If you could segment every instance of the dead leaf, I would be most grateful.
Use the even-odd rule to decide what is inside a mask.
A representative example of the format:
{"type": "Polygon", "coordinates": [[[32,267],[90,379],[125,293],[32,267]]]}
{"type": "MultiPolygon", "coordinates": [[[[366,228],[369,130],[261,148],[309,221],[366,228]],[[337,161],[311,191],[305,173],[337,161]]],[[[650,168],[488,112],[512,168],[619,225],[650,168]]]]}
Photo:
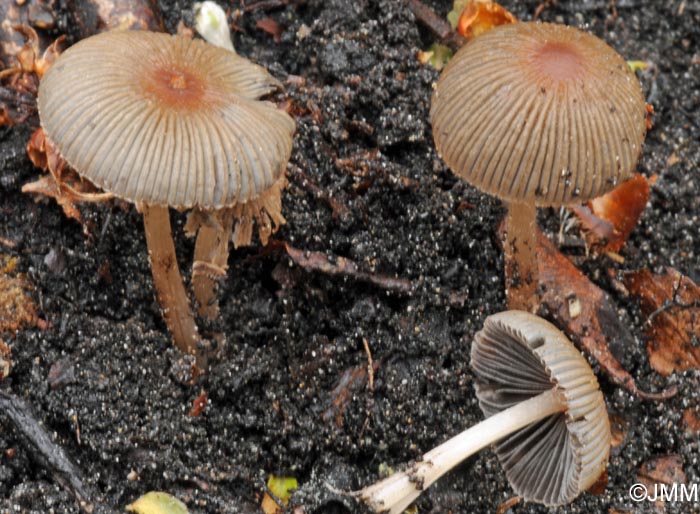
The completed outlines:
{"type": "Polygon", "coordinates": [[[461,35],[468,39],[475,37],[497,26],[517,22],[516,17],[499,4],[495,2],[486,0],[469,0],[461,14],[456,29],[461,35]]]}
{"type": "Polygon", "coordinates": [[[668,267],[665,274],[653,274],[647,269],[626,273],[623,281],[630,292],[640,300],[642,311],[647,317],[647,329],[649,361],[652,367],[665,377],[676,371],[684,371],[690,369],[700,369],[700,289],[691,279],[668,267]]]}
{"type": "Polygon", "coordinates": [[[261,509],[264,514],[282,514],[282,509],[272,497],[272,496],[267,493],[264,493],[263,498],[261,502],[261,509]]]}
{"type": "Polygon", "coordinates": [[[208,397],[206,391],[202,389],[199,396],[193,401],[193,405],[191,409],[188,414],[189,417],[196,417],[200,416],[206,407],[208,403],[208,397]]]}
{"type": "Polygon", "coordinates": [[[264,18],[256,21],[256,27],[273,36],[274,43],[280,43],[282,35],[285,29],[284,27],[272,18],[264,18]]]}
{"type": "Polygon", "coordinates": [[[696,407],[690,407],[685,410],[683,414],[683,423],[685,434],[689,437],[696,436],[700,434],[700,408],[696,407]]]}
{"type": "Polygon", "coordinates": [[[645,462],[640,468],[637,474],[637,482],[641,483],[645,485],[649,496],[658,498],[654,503],[657,508],[660,512],[664,512],[664,502],[659,485],[664,484],[670,486],[674,484],[686,484],[686,476],[682,468],[683,461],[680,455],[671,454],[653,458],[645,462]]]}
{"type": "Polygon", "coordinates": [[[649,183],[643,175],[636,174],[633,178],[625,182],[610,192],[589,202],[587,206],[577,206],[572,208],[581,220],[582,224],[589,232],[591,244],[603,251],[617,252],[621,249],[636,225],[644,209],[649,198],[649,183]]]}
{"type": "Polygon", "coordinates": [[[87,236],[89,232],[88,227],[83,221],[80,213],[75,204],[79,202],[93,202],[98,203],[107,201],[113,198],[112,193],[97,193],[98,189],[90,182],[81,178],[60,156],[58,151],[50,140],[46,138],[42,129],[38,128],[31,137],[27,145],[27,153],[33,163],[38,167],[49,173],[30,183],[24,185],[21,190],[24,193],[35,194],[54,199],[62,208],[67,218],[77,220],[83,227],[83,231],[87,236]]]}
{"type": "Polygon", "coordinates": [[[676,394],[677,390],[675,386],[658,393],[649,393],[639,390],[633,378],[622,366],[610,349],[610,345],[618,345],[622,347],[635,344],[632,336],[619,320],[615,308],[601,289],[591,282],[565,257],[561,254],[543,234],[539,231],[537,252],[538,256],[540,287],[542,291],[541,303],[562,329],[591,356],[596,360],[613,382],[625,388],[639,397],[650,400],[666,399],[676,394]],[[572,317],[570,307],[572,302],[576,304],[576,316],[572,317]]]}

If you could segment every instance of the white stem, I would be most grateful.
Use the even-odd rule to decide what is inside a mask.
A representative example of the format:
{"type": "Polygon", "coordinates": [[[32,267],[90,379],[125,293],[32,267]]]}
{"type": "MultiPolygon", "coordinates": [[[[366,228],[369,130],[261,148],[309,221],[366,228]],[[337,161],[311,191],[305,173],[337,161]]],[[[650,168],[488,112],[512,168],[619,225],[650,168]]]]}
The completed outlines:
{"type": "Polygon", "coordinates": [[[452,468],[483,448],[530,424],[561,411],[565,408],[556,387],[492,416],[452,438],[422,456],[421,460],[403,472],[396,473],[379,482],[359,491],[357,495],[376,512],[392,514],[401,514],[421,493],[452,468]]]}

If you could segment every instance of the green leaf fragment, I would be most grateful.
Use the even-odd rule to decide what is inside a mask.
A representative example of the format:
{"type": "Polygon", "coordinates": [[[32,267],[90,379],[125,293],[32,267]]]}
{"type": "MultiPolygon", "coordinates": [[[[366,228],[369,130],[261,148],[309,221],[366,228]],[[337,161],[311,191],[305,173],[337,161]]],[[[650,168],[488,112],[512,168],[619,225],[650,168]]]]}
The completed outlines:
{"type": "Polygon", "coordinates": [[[639,71],[643,71],[649,68],[649,63],[645,61],[637,60],[628,60],[627,63],[630,69],[634,72],[639,71]]]}
{"type": "Polygon", "coordinates": [[[439,71],[449,62],[453,55],[453,51],[447,46],[435,43],[430,46],[428,50],[424,52],[427,62],[439,71]]]}
{"type": "Polygon", "coordinates": [[[270,475],[267,485],[271,493],[286,505],[289,502],[292,492],[298,488],[298,483],[296,478],[292,477],[279,477],[274,475],[270,475]]]}

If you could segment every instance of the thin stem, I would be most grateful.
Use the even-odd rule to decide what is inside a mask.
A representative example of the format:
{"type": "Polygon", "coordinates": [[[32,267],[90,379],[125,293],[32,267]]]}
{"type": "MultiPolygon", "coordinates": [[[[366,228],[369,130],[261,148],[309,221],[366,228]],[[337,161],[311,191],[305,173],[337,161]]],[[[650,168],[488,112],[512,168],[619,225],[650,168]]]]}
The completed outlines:
{"type": "Polygon", "coordinates": [[[211,223],[199,225],[194,254],[194,261],[191,285],[195,298],[198,304],[198,316],[214,320],[218,315],[219,307],[215,289],[217,279],[223,277],[226,273],[233,220],[233,216],[230,209],[211,214],[211,223]]]}
{"type": "Polygon", "coordinates": [[[539,281],[536,248],[536,208],[535,204],[517,203],[509,203],[506,221],[506,233],[504,245],[505,253],[505,269],[507,304],[510,310],[521,310],[535,313],[539,307],[539,299],[537,290],[539,281]]]}
{"type": "Polygon", "coordinates": [[[512,433],[532,423],[564,410],[565,408],[555,387],[545,392],[498,413],[468,429],[423,455],[422,459],[404,472],[396,473],[385,479],[358,492],[358,496],[376,512],[400,514],[426,489],[444,474],[469,457],[483,448],[497,442],[512,433]]]}
{"type": "Polygon", "coordinates": [[[171,230],[169,211],[167,207],[143,204],[140,208],[143,215],[148,248],[155,288],[165,321],[173,337],[174,345],[183,352],[197,356],[197,366],[203,371],[206,362],[198,347],[199,336],[195,321],[179,270],[171,230]]]}

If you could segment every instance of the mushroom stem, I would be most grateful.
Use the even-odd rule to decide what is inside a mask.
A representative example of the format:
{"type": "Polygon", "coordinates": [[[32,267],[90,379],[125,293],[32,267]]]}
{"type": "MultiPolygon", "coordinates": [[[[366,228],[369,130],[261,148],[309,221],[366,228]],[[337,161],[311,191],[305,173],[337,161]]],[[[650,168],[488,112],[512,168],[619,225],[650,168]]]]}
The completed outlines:
{"type": "Polygon", "coordinates": [[[505,272],[507,305],[509,310],[521,310],[533,313],[539,308],[539,298],[537,290],[539,281],[536,251],[536,205],[529,203],[512,202],[508,204],[508,212],[506,219],[504,249],[505,247],[505,272]]]}
{"type": "Polygon", "coordinates": [[[199,336],[195,321],[179,270],[171,231],[170,218],[168,207],[143,204],[139,207],[143,215],[147,243],[155,288],[165,321],[173,337],[174,345],[183,352],[197,357],[197,366],[203,370],[207,362],[198,347],[199,336]]]}
{"type": "Polygon", "coordinates": [[[452,468],[483,448],[530,424],[565,410],[558,388],[553,388],[494,415],[461,433],[423,455],[422,459],[403,472],[396,473],[381,481],[355,493],[360,499],[376,512],[392,514],[401,514],[421,493],[452,468]]]}
{"type": "Polygon", "coordinates": [[[194,262],[191,282],[191,286],[198,305],[198,316],[213,320],[218,316],[219,308],[215,290],[216,280],[226,275],[230,242],[233,224],[233,216],[230,209],[226,209],[221,212],[212,214],[214,223],[201,225],[197,233],[194,255],[194,262]]]}

